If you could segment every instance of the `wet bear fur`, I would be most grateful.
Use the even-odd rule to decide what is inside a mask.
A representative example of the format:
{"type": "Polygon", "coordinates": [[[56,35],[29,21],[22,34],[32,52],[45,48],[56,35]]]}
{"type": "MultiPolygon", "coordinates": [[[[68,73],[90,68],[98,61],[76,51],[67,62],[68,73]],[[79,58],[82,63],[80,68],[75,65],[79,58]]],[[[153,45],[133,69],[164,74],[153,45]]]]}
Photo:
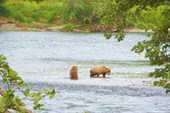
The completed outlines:
{"type": "Polygon", "coordinates": [[[78,67],[76,66],[71,66],[70,73],[70,79],[73,80],[77,80],[78,78],[78,67]]]}

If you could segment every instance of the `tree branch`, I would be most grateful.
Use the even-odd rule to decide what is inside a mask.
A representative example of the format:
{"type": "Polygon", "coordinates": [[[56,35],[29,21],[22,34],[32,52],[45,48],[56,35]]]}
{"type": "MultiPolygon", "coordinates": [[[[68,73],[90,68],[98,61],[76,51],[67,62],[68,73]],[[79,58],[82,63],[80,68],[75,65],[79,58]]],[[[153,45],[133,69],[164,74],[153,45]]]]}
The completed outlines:
{"type": "MultiPolygon", "coordinates": [[[[19,108],[22,110],[27,112],[25,113],[34,113],[32,111],[25,108],[19,108]]],[[[0,89],[0,94],[2,97],[4,92],[5,92],[1,87],[0,89]]],[[[13,107],[16,106],[16,104],[12,104],[11,107],[11,109],[17,110],[13,107]]],[[[6,109],[4,112],[5,113],[12,113],[6,109]]]]}

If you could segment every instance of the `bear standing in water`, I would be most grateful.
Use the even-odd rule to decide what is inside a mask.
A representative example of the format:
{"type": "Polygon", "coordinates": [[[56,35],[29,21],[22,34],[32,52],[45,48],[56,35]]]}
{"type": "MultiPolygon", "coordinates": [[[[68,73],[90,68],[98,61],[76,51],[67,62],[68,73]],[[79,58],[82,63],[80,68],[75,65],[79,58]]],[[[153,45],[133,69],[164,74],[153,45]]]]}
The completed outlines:
{"type": "Polygon", "coordinates": [[[106,74],[109,75],[110,75],[110,73],[111,69],[104,66],[97,65],[93,67],[90,69],[90,77],[95,77],[96,74],[98,78],[100,74],[102,74],[104,79],[106,74]]]}
{"type": "Polygon", "coordinates": [[[73,80],[77,80],[78,78],[78,70],[77,66],[71,66],[70,73],[70,79],[73,80]]]}

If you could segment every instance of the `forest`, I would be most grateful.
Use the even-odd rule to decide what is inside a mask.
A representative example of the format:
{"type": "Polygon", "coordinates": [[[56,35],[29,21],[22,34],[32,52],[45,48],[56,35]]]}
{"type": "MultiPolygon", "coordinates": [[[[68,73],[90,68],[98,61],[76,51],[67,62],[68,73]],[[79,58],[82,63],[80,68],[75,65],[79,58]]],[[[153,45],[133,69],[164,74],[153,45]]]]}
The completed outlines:
{"type": "MultiPolygon", "coordinates": [[[[83,30],[84,31],[101,31],[103,32],[107,29],[102,27],[95,30],[95,27],[100,24],[106,24],[101,20],[105,18],[106,18],[107,13],[113,14],[111,9],[109,9],[111,4],[109,3],[113,1],[103,0],[95,0],[97,1],[91,0],[1,0],[0,10],[0,16],[4,16],[11,19],[14,19],[16,22],[18,24],[25,27],[37,27],[41,28],[41,26],[35,25],[35,22],[39,23],[43,23],[42,27],[46,25],[48,26],[53,25],[57,26],[62,25],[64,25],[64,29],[67,31],[72,31],[74,27],[75,28],[78,28],[83,30]]],[[[119,13],[116,9],[112,9],[120,14],[114,15],[115,20],[111,20],[115,22],[119,20],[120,16],[127,16],[126,23],[123,23],[126,28],[132,28],[136,27],[142,29],[151,29],[155,27],[155,23],[160,23],[160,22],[165,19],[161,16],[162,11],[170,9],[169,8],[169,2],[168,0],[164,2],[164,3],[160,0],[161,4],[157,7],[153,7],[152,4],[154,5],[157,1],[156,2],[151,0],[151,3],[147,2],[143,4],[145,5],[141,8],[139,8],[139,5],[144,3],[140,2],[139,4],[134,2],[134,1],[129,4],[135,5],[133,7],[134,8],[128,9],[122,9],[123,12],[123,10],[127,10],[127,12],[123,15],[119,10],[119,13]],[[135,12],[140,12],[140,15],[137,14],[135,15],[135,12]],[[143,10],[141,9],[146,7],[147,10],[143,10]],[[135,16],[135,21],[134,21],[133,17],[135,16]],[[152,20],[156,20],[156,22],[154,21],[152,20]],[[151,5],[146,5],[149,4],[151,5]]],[[[121,5],[126,5],[126,4],[131,1],[121,1],[121,5]]],[[[113,29],[115,30],[117,26],[113,23],[106,23],[112,25],[113,29]]],[[[116,7],[119,9],[119,2],[116,7]]],[[[119,25],[121,25],[120,21],[119,23],[118,21],[119,25]]],[[[132,7],[132,6],[126,6],[128,7],[132,7]]],[[[168,25],[168,23],[165,24],[168,25]]]]}
{"type": "Polygon", "coordinates": [[[97,8],[104,4],[100,0],[96,1],[90,0],[51,0],[52,1],[46,0],[35,1],[33,0],[22,0],[7,0],[5,4],[1,7],[1,11],[0,15],[2,15],[6,17],[14,19],[18,23],[21,25],[31,27],[31,23],[35,22],[39,22],[44,24],[47,25],[53,24],[58,25],[65,25],[65,29],[69,31],[70,31],[74,28],[78,27],[79,28],[91,26],[95,24],[99,24],[101,20],[99,20],[102,15],[101,13],[101,9],[97,8]],[[98,5],[98,7],[95,6],[98,5]]]}

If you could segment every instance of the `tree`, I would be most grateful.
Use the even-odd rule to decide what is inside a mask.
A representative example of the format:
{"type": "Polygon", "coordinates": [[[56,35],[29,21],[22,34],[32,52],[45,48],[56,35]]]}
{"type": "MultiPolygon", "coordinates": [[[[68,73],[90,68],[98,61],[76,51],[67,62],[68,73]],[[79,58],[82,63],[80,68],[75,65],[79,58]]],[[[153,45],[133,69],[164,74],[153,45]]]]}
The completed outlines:
{"type": "Polygon", "coordinates": [[[158,78],[158,81],[154,81],[154,85],[159,86],[161,86],[167,89],[167,92],[170,91],[170,35],[168,31],[170,27],[170,8],[168,0],[115,0],[110,0],[108,1],[104,1],[106,2],[106,6],[102,8],[103,12],[103,16],[101,22],[101,24],[105,25],[107,28],[105,35],[106,39],[107,39],[111,38],[112,34],[112,28],[114,25],[118,29],[118,33],[114,37],[119,40],[117,41],[122,41],[125,37],[124,29],[126,28],[135,27],[133,26],[142,28],[146,30],[150,29],[152,30],[152,34],[148,34],[148,36],[152,36],[151,40],[147,41],[145,40],[141,42],[138,42],[132,49],[132,51],[134,51],[139,54],[145,51],[145,58],[149,58],[151,66],[152,65],[157,65],[161,66],[162,65],[163,67],[155,69],[155,71],[150,73],[150,76],[153,77],[158,78]],[[151,19],[148,17],[149,15],[151,19]]]}
{"type": "Polygon", "coordinates": [[[2,55],[0,55],[0,75],[2,82],[2,84],[0,88],[0,113],[9,113],[10,108],[11,109],[18,112],[27,113],[32,113],[31,111],[23,107],[26,106],[26,105],[24,101],[27,98],[31,100],[29,101],[33,101],[34,107],[34,109],[39,110],[43,110],[44,108],[44,104],[41,104],[40,101],[41,100],[47,96],[49,96],[51,100],[55,95],[55,90],[51,90],[51,92],[49,89],[45,89],[44,92],[40,92],[40,91],[32,93],[30,88],[29,88],[27,83],[24,81],[23,81],[21,77],[19,77],[17,72],[11,69],[7,62],[6,61],[6,57],[2,55]],[[16,95],[17,90],[22,93],[22,96],[16,95]]]}

